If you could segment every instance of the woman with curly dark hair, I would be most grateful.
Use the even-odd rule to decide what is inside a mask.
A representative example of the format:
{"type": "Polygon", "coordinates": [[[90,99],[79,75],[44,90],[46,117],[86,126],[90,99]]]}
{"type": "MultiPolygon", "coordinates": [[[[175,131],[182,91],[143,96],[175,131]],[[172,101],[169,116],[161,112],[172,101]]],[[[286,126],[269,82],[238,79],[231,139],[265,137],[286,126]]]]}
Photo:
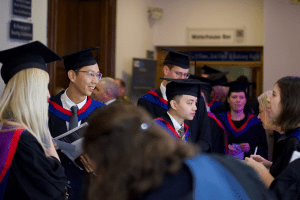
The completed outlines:
{"type": "Polygon", "coordinates": [[[144,109],[130,105],[125,105],[121,103],[118,103],[101,108],[92,118],[87,129],[84,134],[85,139],[83,145],[85,152],[88,156],[91,164],[94,168],[95,175],[91,174],[88,192],[88,199],[114,200],[141,199],[235,199],[239,199],[243,198],[254,199],[266,199],[270,198],[262,183],[257,179],[254,171],[249,167],[230,157],[210,156],[203,154],[199,154],[199,149],[194,145],[175,139],[156,124],[144,109]]]}

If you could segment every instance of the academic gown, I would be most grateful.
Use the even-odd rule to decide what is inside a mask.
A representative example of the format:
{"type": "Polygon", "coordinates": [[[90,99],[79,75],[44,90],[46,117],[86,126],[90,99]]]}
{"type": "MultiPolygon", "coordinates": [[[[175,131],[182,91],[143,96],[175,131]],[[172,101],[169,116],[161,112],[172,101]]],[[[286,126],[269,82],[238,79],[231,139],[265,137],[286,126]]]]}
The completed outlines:
{"type": "Polygon", "coordinates": [[[228,153],[228,140],[226,130],[224,126],[222,124],[213,113],[209,112],[208,111],[208,115],[211,128],[212,138],[212,153],[217,153],[222,154],[224,155],[228,153]]]}
{"type": "MultiPolygon", "coordinates": [[[[177,132],[175,129],[171,119],[167,113],[166,112],[163,116],[155,119],[156,123],[158,124],[174,137],[174,138],[178,139],[182,138],[181,137],[177,132]]],[[[189,128],[185,123],[184,126],[184,138],[181,139],[186,142],[190,134],[189,130],[187,129],[189,128]]]]}
{"type": "MultiPolygon", "coordinates": [[[[62,164],[65,169],[65,172],[68,179],[68,186],[69,200],[82,199],[85,194],[82,192],[85,187],[86,181],[86,171],[80,169],[74,165],[72,161],[59,150],[58,153],[62,164]]],[[[56,137],[68,131],[67,130],[66,121],[70,120],[72,113],[71,111],[67,110],[62,107],[61,96],[65,92],[63,91],[56,95],[57,96],[52,96],[49,101],[49,127],[52,137],[56,137]]],[[[81,121],[81,124],[85,123],[88,119],[88,118],[93,112],[97,112],[97,108],[98,109],[106,104],[98,102],[89,97],[86,103],[77,113],[78,117],[78,121],[81,121]]]]}
{"type": "Polygon", "coordinates": [[[184,200],[218,199],[243,199],[258,200],[256,199],[267,200],[275,199],[270,192],[260,180],[255,171],[250,167],[244,164],[238,160],[227,156],[213,155],[202,154],[183,161],[181,169],[176,174],[166,174],[160,186],[143,194],[138,200],[154,200],[161,199],[184,200]]]}
{"type": "Polygon", "coordinates": [[[300,169],[299,171],[300,165],[300,159],[297,159],[291,163],[283,170],[281,174],[277,176],[271,184],[270,189],[279,200],[293,200],[300,199],[300,169]]]}
{"type": "Polygon", "coordinates": [[[217,115],[216,114],[217,117],[222,123],[226,130],[228,138],[228,143],[231,144],[249,143],[250,147],[250,151],[248,153],[244,153],[244,157],[248,157],[252,154],[254,154],[255,148],[258,147],[257,154],[267,159],[268,146],[267,143],[266,134],[261,122],[257,117],[257,116],[250,114],[246,115],[247,119],[247,120],[240,128],[236,128],[231,119],[231,115],[230,112],[224,112],[217,115]]]}
{"type": "Polygon", "coordinates": [[[208,104],[208,108],[209,106],[211,110],[212,109],[215,107],[224,104],[220,101],[218,101],[214,99],[208,104]]]}
{"type": "Polygon", "coordinates": [[[292,154],[295,150],[300,152],[300,143],[299,138],[300,140],[300,129],[298,128],[295,130],[290,132],[288,136],[284,137],[287,135],[280,135],[277,142],[275,143],[273,153],[273,164],[271,165],[270,172],[275,179],[288,165],[290,161],[292,154]],[[283,139],[281,138],[286,137],[283,139]]]}
{"type": "MultiPolygon", "coordinates": [[[[195,116],[193,120],[185,120],[185,124],[189,126],[190,135],[188,139],[189,142],[198,143],[201,148],[203,152],[210,152],[212,143],[210,127],[205,104],[203,97],[199,97],[197,105],[197,110],[195,116]]],[[[162,94],[160,89],[150,91],[145,95],[139,98],[137,105],[145,108],[151,115],[155,119],[164,115],[168,110],[168,103],[164,98],[163,100],[162,94]]]]}
{"type": "MultiPolygon", "coordinates": [[[[27,131],[23,129],[20,133],[15,132],[11,140],[11,144],[9,144],[9,151],[6,162],[9,167],[9,160],[12,159],[9,169],[5,173],[1,172],[1,177],[3,178],[0,185],[0,199],[15,200],[21,199],[26,200],[40,199],[45,200],[65,200],[67,179],[64,172],[64,169],[59,161],[54,157],[46,157],[43,149],[34,136],[27,131]]],[[[3,157],[4,149],[1,153],[1,161],[4,161],[3,157]]],[[[7,133],[5,132],[0,133],[0,138],[5,134],[7,133]]]]}

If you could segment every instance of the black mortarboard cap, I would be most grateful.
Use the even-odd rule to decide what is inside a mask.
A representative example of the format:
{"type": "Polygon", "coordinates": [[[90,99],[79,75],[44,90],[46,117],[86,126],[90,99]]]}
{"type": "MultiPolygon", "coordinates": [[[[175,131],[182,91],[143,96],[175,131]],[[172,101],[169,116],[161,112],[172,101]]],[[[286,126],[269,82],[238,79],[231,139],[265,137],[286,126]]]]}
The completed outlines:
{"type": "Polygon", "coordinates": [[[202,82],[206,83],[208,84],[203,84],[201,85],[201,89],[207,90],[210,94],[212,90],[212,87],[219,85],[221,85],[219,83],[215,81],[208,78],[200,77],[194,75],[190,75],[189,78],[189,79],[193,79],[198,80],[202,82]]]}
{"type": "Polygon", "coordinates": [[[179,95],[189,95],[197,97],[200,95],[198,95],[200,90],[201,89],[199,89],[202,84],[206,85],[207,83],[202,82],[198,80],[192,79],[174,79],[162,78],[163,80],[172,81],[166,85],[166,95],[168,99],[169,99],[174,96],[179,95]]]}
{"type": "Polygon", "coordinates": [[[13,48],[6,50],[0,52],[0,62],[3,64],[1,70],[1,75],[3,80],[6,85],[12,77],[17,73],[22,70],[30,68],[38,68],[48,72],[46,64],[47,63],[63,59],[39,41],[35,41],[30,43],[13,48]]]}
{"type": "Polygon", "coordinates": [[[180,68],[189,69],[190,65],[190,62],[189,57],[194,56],[190,54],[171,48],[163,48],[163,50],[169,51],[169,52],[166,57],[163,63],[164,64],[171,64],[180,67],[180,68]]]}
{"type": "MultiPolygon", "coordinates": [[[[96,60],[91,52],[93,50],[97,50],[101,48],[99,47],[91,47],[62,57],[64,59],[64,63],[66,71],[67,72],[70,70],[77,70],[83,67],[93,65],[97,63],[97,60],[96,60]]],[[[98,51],[97,54],[98,56],[98,51]]]]}
{"type": "Polygon", "coordinates": [[[253,84],[249,82],[233,81],[228,83],[222,84],[222,86],[230,87],[229,92],[227,93],[236,92],[245,92],[246,96],[248,96],[248,93],[246,93],[246,88],[247,88],[251,85],[253,84]]]}
{"type": "Polygon", "coordinates": [[[205,65],[205,66],[202,67],[203,71],[203,74],[209,74],[207,75],[212,74],[223,72],[222,71],[209,67],[205,65]]]}
{"type": "Polygon", "coordinates": [[[208,79],[214,80],[215,81],[221,84],[226,83],[227,83],[227,80],[226,75],[230,72],[218,72],[220,73],[215,73],[209,74],[208,79]]]}

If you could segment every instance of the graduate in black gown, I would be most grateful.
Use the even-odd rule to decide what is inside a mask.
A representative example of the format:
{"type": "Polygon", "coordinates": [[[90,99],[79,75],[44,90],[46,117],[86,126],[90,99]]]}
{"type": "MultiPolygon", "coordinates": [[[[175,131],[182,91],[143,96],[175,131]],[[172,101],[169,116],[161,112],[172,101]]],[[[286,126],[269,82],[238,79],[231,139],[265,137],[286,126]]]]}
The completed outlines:
{"type": "Polygon", "coordinates": [[[191,143],[186,143],[181,140],[175,139],[163,129],[154,122],[144,109],[130,105],[125,105],[116,103],[102,108],[90,121],[90,125],[85,132],[84,149],[90,160],[97,176],[91,175],[91,183],[88,192],[88,199],[95,200],[120,200],[143,199],[151,200],[164,199],[171,199],[175,200],[184,199],[188,200],[213,199],[273,199],[266,188],[252,169],[241,162],[229,156],[210,155],[206,154],[197,154],[200,150],[191,143]]]}
{"type": "Polygon", "coordinates": [[[229,83],[223,84],[225,86],[230,87],[225,104],[226,111],[216,115],[217,117],[222,123],[226,130],[228,138],[229,147],[229,155],[236,156],[241,155],[238,157],[242,159],[246,156],[247,158],[257,150],[257,154],[263,156],[261,157],[267,158],[268,144],[267,146],[266,134],[261,122],[258,118],[249,111],[249,107],[247,103],[247,98],[245,90],[249,83],[234,81],[229,83]]]}
{"type": "Polygon", "coordinates": [[[197,107],[197,101],[199,94],[200,84],[206,84],[200,81],[191,79],[163,79],[165,80],[172,81],[166,85],[166,93],[168,100],[168,106],[169,110],[164,115],[160,117],[155,119],[158,124],[165,129],[173,136],[184,141],[187,141],[190,134],[189,127],[184,122],[184,120],[193,120],[196,113],[197,107]]]}
{"type": "MultiPolygon", "coordinates": [[[[206,108],[203,98],[202,97],[198,99],[196,115],[192,121],[187,121],[185,122],[189,127],[190,132],[189,141],[200,145],[203,151],[207,152],[211,151],[211,141],[210,128],[207,115],[206,108]]],[[[189,57],[190,55],[172,48],[164,48],[169,52],[164,61],[163,65],[164,78],[179,79],[185,79],[189,77],[189,70],[190,64],[189,57]]],[[[154,119],[163,116],[168,110],[168,101],[166,95],[166,85],[170,82],[165,80],[161,84],[159,89],[157,89],[150,91],[145,95],[139,98],[138,102],[138,106],[144,107],[150,114],[154,119]]]]}
{"type": "MultiPolygon", "coordinates": [[[[105,105],[104,103],[94,100],[89,97],[92,93],[102,76],[99,70],[98,64],[91,51],[99,48],[89,48],[63,57],[64,59],[64,63],[68,77],[70,81],[69,86],[66,90],[61,92],[55,96],[51,96],[49,103],[49,127],[52,137],[56,137],[86,122],[89,116],[99,108],[105,105]]],[[[80,199],[82,198],[86,180],[86,170],[77,166],[64,154],[59,149],[58,152],[65,170],[68,179],[69,197],[70,200],[80,199]]],[[[83,155],[80,158],[83,165],[82,168],[85,164],[85,159],[83,155]]]]}
{"type": "Polygon", "coordinates": [[[292,162],[299,157],[300,151],[300,108],[299,104],[300,98],[300,78],[289,76],[288,77],[284,77],[277,81],[272,93],[267,99],[268,102],[267,111],[269,117],[272,121],[274,130],[280,133],[277,141],[274,146],[273,159],[273,163],[259,156],[252,154],[250,158],[246,158],[248,164],[258,171],[262,179],[268,187],[270,187],[279,199],[295,199],[300,194],[299,185],[299,173],[295,170],[300,168],[299,161],[292,162]],[[269,170],[265,167],[270,167],[270,170],[269,170]]]}
{"type": "Polygon", "coordinates": [[[67,191],[66,188],[67,180],[62,166],[53,144],[47,124],[47,113],[48,105],[47,100],[50,96],[48,88],[49,78],[46,63],[62,59],[39,41],[34,42],[0,52],[0,60],[3,65],[1,69],[1,75],[6,85],[0,103],[0,181],[0,200],[20,199],[27,200],[37,199],[50,200],[65,200],[67,191]]]}
{"type": "Polygon", "coordinates": [[[210,96],[212,91],[212,87],[218,85],[218,83],[217,82],[207,78],[202,77],[198,77],[192,74],[189,78],[194,79],[207,83],[208,84],[202,84],[201,87],[201,94],[204,98],[208,115],[211,130],[212,142],[211,152],[213,153],[226,154],[228,153],[228,142],[226,130],[222,124],[212,112],[210,112],[212,102],[215,103],[217,101],[212,101],[211,96],[210,96]],[[210,104],[207,104],[207,102],[211,102],[210,104]]]}

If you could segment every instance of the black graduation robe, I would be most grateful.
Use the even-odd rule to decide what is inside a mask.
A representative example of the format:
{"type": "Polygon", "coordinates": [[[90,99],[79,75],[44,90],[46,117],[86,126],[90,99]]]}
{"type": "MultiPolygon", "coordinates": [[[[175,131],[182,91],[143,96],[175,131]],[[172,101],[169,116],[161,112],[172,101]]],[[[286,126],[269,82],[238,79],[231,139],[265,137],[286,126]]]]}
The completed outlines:
{"type": "MultiPolygon", "coordinates": [[[[211,136],[209,121],[207,114],[206,108],[203,97],[198,98],[197,109],[195,116],[193,120],[185,120],[185,124],[189,126],[190,135],[187,141],[199,144],[203,152],[211,152],[211,147],[212,143],[211,136]]],[[[162,94],[160,89],[156,89],[148,92],[147,94],[139,98],[137,105],[143,107],[151,114],[154,119],[162,116],[168,111],[167,100],[163,99],[162,94]]]]}
{"type": "Polygon", "coordinates": [[[254,154],[255,148],[258,147],[257,154],[267,159],[268,146],[267,143],[266,134],[261,122],[257,117],[257,116],[250,114],[246,115],[247,119],[247,120],[240,128],[236,128],[233,123],[231,119],[231,115],[230,112],[224,112],[217,115],[216,114],[217,117],[222,123],[226,130],[228,138],[228,143],[231,144],[249,143],[250,147],[250,151],[248,153],[244,153],[244,157],[248,157],[252,154],[254,154]]]}
{"type": "MultiPolygon", "coordinates": [[[[78,199],[82,199],[84,195],[82,191],[84,191],[83,188],[85,188],[86,180],[86,174],[85,170],[82,170],[75,166],[71,160],[66,156],[62,152],[58,151],[59,156],[62,164],[65,169],[65,172],[68,179],[68,187],[69,199],[72,200],[78,199]]],[[[52,137],[56,137],[68,131],[67,130],[66,121],[69,121],[72,114],[71,111],[66,110],[62,107],[61,96],[64,92],[63,91],[56,95],[57,96],[52,96],[49,101],[49,123],[48,123],[50,131],[52,137]]],[[[88,101],[86,103],[78,112],[78,121],[81,121],[81,124],[87,121],[89,116],[94,112],[99,108],[105,105],[104,103],[98,102],[88,97],[88,101]]]]}
{"type": "Polygon", "coordinates": [[[213,113],[209,112],[208,111],[209,120],[211,128],[212,140],[212,153],[217,153],[222,154],[224,155],[228,153],[228,140],[226,130],[224,126],[222,124],[213,113]]]}
{"type": "Polygon", "coordinates": [[[278,141],[275,143],[273,153],[273,164],[271,165],[270,172],[275,179],[285,168],[286,168],[290,161],[292,154],[295,150],[300,152],[300,140],[299,142],[300,134],[300,130],[299,128],[291,132],[293,133],[289,133],[288,132],[289,136],[283,139],[281,138],[287,135],[280,135],[278,141]],[[299,136],[298,137],[294,136],[291,136],[295,134],[299,136]]]}
{"type": "Polygon", "coordinates": [[[300,159],[297,159],[291,163],[283,170],[281,174],[277,176],[271,184],[270,189],[279,200],[285,199],[283,200],[293,200],[300,199],[300,159]]]}
{"type": "Polygon", "coordinates": [[[64,172],[64,169],[59,161],[54,157],[47,158],[42,147],[35,138],[32,134],[25,130],[21,135],[18,143],[17,148],[10,167],[7,181],[3,199],[12,200],[12,199],[17,200],[17,199],[28,200],[38,199],[45,200],[65,200],[65,196],[66,192],[65,187],[66,187],[67,179],[64,172]]]}
{"type": "Polygon", "coordinates": [[[176,174],[166,174],[161,184],[158,188],[149,191],[145,193],[138,199],[149,200],[165,199],[180,200],[207,199],[229,199],[225,197],[230,196],[230,193],[235,193],[231,199],[246,199],[257,200],[255,199],[270,200],[275,199],[265,186],[260,180],[255,171],[250,167],[235,159],[228,156],[212,155],[200,154],[200,156],[196,156],[190,159],[186,159],[183,161],[181,169],[176,174]],[[196,161],[193,169],[189,162],[196,161]]]}
{"type": "MultiPolygon", "coordinates": [[[[171,119],[167,113],[166,112],[163,116],[155,119],[156,123],[158,124],[168,132],[172,137],[176,139],[180,139],[181,137],[177,132],[174,127],[174,124],[173,124],[171,119]]],[[[190,134],[190,133],[188,129],[189,128],[185,123],[184,126],[184,136],[183,140],[186,142],[190,134]]]]}

